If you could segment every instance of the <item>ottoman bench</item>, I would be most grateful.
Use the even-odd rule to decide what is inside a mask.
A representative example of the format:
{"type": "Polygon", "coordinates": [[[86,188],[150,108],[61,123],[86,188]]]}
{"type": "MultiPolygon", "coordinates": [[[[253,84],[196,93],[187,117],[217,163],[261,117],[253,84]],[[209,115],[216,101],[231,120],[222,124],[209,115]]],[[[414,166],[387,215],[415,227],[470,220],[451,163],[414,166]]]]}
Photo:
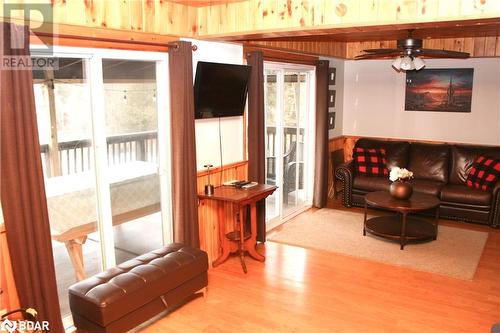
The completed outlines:
{"type": "Polygon", "coordinates": [[[204,251],[181,244],[172,244],[163,248],[144,254],[75,284],[69,288],[69,301],[75,327],[81,332],[104,332],[108,333],[125,332],[146,321],[166,309],[170,310],[183,303],[190,296],[197,292],[201,291],[205,294],[207,283],[208,257],[204,251]]]}

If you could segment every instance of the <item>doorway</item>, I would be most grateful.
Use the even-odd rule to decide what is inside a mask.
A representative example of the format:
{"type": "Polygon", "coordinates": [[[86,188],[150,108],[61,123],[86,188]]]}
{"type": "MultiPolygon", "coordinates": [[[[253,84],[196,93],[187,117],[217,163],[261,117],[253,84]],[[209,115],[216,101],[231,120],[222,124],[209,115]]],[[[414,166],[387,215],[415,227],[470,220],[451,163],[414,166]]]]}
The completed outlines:
{"type": "Polygon", "coordinates": [[[312,110],[314,110],[314,67],[310,66],[266,62],[264,68],[265,116],[266,138],[266,183],[278,186],[279,190],[266,199],[266,223],[268,231],[311,206],[312,190],[312,171],[314,167],[311,157],[312,143],[314,132],[314,118],[312,110]]]}
{"type": "MultiPolygon", "coordinates": [[[[33,71],[33,76],[38,128],[59,299],[65,328],[71,325],[67,288],[75,282],[114,266],[127,260],[171,242],[170,163],[168,91],[168,55],[159,53],[97,49],[57,47],[53,55],[56,66],[33,71]]],[[[32,57],[47,57],[33,49],[32,57]]]]}

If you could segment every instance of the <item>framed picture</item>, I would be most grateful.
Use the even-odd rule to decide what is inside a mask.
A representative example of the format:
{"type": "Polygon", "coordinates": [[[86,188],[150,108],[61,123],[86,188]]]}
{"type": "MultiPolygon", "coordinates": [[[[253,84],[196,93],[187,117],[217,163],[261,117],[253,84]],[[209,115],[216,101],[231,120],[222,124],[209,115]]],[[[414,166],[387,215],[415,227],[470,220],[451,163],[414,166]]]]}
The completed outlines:
{"type": "Polygon", "coordinates": [[[336,83],[336,68],[332,67],[330,69],[329,67],[328,78],[328,85],[335,85],[336,83]]]}
{"type": "Polygon", "coordinates": [[[473,68],[464,68],[460,69],[424,69],[417,71],[408,71],[406,74],[406,83],[405,106],[405,111],[426,111],[449,112],[471,112],[471,108],[473,81],[473,68]]]}
{"type": "Polygon", "coordinates": [[[329,130],[333,130],[335,127],[335,119],[336,113],[334,112],[329,112],[328,117],[328,126],[329,130]]]}
{"type": "Polygon", "coordinates": [[[329,90],[328,97],[328,107],[335,107],[335,103],[336,91],[334,90],[329,90]]]}

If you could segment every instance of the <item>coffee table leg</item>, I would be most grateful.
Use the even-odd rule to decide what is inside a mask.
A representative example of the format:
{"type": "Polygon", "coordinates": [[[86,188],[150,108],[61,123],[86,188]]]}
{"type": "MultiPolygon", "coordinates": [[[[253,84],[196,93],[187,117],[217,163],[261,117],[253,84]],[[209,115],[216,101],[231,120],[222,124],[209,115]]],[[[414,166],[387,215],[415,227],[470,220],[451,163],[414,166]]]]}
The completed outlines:
{"type": "Polygon", "coordinates": [[[364,217],[363,232],[363,236],[366,236],[366,229],[367,213],[367,204],[365,200],[364,209],[364,217]]]}
{"type": "Polygon", "coordinates": [[[402,214],[402,224],[401,229],[400,246],[400,250],[403,250],[405,245],[406,245],[406,228],[407,218],[407,214],[408,213],[404,212],[402,214]]]}
{"type": "Polygon", "coordinates": [[[440,216],[439,209],[439,205],[436,209],[435,222],[434,227],[435,225],[435,232],[433,240],[435,240],[437,239],[438,229],[439,218],[440,216]]]}

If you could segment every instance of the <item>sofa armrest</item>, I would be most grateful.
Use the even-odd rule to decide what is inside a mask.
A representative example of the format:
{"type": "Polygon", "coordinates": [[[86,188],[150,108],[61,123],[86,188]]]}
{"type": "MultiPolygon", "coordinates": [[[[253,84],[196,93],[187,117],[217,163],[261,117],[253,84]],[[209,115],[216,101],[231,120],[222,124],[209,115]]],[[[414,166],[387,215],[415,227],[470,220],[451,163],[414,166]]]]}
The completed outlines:
{"type": "Polygon", "coordinates": [[[490,225],[495,228],[499,228],[500,226],[500,181],[497,181],[493,189],[493,199],[491,210],[491,216],[490,225]]]}
{"type": "Polygon", "coordinates": [[[345,207],[352,207],[352,190],[354,174],[354,168],[352,160],[348,162],[340,165],[341,166],[336,167],[334,173],[334,177],[342,182],[342,202],[345,207]]]}

